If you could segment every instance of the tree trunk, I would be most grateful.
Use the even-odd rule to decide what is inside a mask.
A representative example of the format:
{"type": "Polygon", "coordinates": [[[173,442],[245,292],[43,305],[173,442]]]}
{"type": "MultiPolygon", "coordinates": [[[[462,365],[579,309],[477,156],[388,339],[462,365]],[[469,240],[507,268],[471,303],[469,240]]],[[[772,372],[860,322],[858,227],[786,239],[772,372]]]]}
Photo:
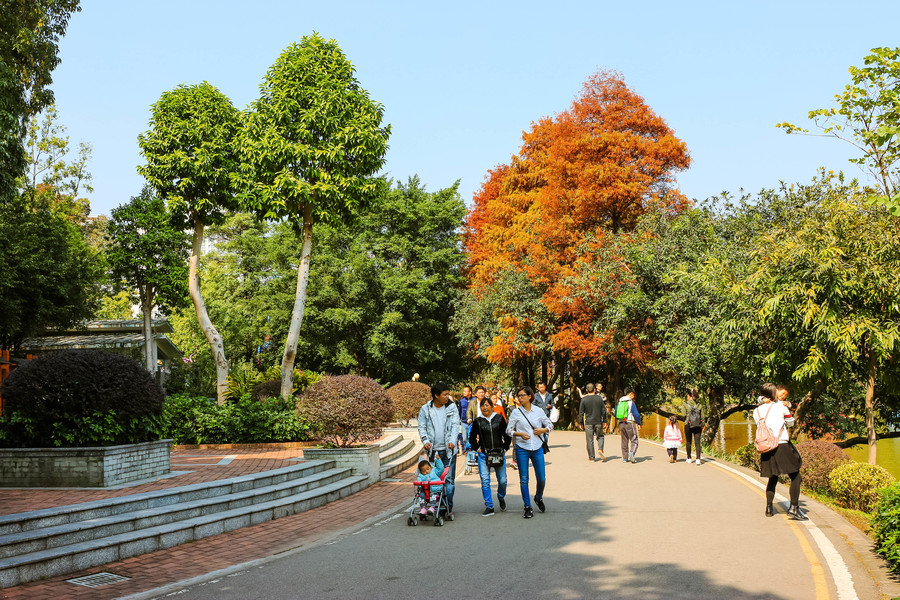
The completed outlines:
{"type": "Polygon", "coordinates": [[[313,222],[312,207],[308,204],[303,206],[303,222],[301,260],[299,265],[295,300],[289,329],[282,361],[281,396],[287,398],[292,395],[293,371],[300,331],[304,315],[309,275],[313,233],[313,222]]]}
{"type": "Polygon", "coordinates": [[[152,301],[151,292],[148,286],[144,286],[139,292],[143,321],[145,367],[149,372],[154,373],[156,364],[153,349],[154,342],[152,328],[152,301]]]}
{"type": "Polygon", "coordinates": [[[819,398],[826,388],[826,384],[824,380],[818,379],[811,390],[796,405],[792,412],[796,422],[795,426],[790,430],[790,438],[792,442],[797,441],[799,434],[803,429],[809,415],[814,410],[819,398]]]}
{"type": "Polygon", "coordinates": [[[875,386],[875,378],[877,366],[877,356],[873,350],[869,349],[868,356],[867,373],[868,377],[867,380],[865,400],[866,414],[866,421],[868,448],[868,463],[872,465],[876,465],[877,451],[875,424],[875,400],[874,396],[875,386]]]}
{"type": "Polygon", "coordinates": [[[226,400],[229,363],[226,359],[222,337],[213,325],[210,319],[200,290],[199,269],[199,262],[205,224],[195,216],[191,255],[189,265],[189,288],[190,296],[194,305],[199,324],[210,346],[215,363],[217,376],[216,381],[217,399],[218,405],[224,405],[226,400]]]}
{"type": "Polygon", "coordinates": [[[701,443],[707,446],[711,447],[718,431],[724,409],[724,394],[725,388],[721,386],[710,387],[708,393],[709,402],[708,413],[701,436],[701,443]]]}

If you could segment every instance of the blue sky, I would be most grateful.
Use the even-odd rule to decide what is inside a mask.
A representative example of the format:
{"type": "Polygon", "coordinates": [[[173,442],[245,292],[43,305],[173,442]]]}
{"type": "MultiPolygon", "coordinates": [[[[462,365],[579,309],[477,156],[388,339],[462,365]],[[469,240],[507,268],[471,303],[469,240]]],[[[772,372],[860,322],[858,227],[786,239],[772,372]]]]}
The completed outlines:
{"type": "Polygon", "coordinates": [[[459,2],[442,5],[418,2],[160,1],[142,3],[84,0],[82,12],[74,15],[60,49],[62,62],[53,75],[58,111],[72,141],[86,140],[93,145],[94,193],[90,195],[93,214],[105,214],[140,191],[138,134],[146,130],[152,103],[177,84],[210,81],[242,109],[256,97],[263,75],[285,47],[314,31],[336,40],[355,65],[360,83],[385,107],[386,121],[393,126],[385,171],[397,180],[417,173],[431,191],[461,180],[460,193],[468,203],[489,169],[517,152],[522,131],[535,119],[567,109],[586,78],[598,69],[615,69],[684,140],[692,154],[693,166],[678,177],[680,187],[689,197],[701,199],[722,192],[776,187],[780,182],[808,182],[820,166],[864,177],[848,160],[854,148],[833,140],[788,136],[773,126],[782,120],[805,123],[808,110],[832,105],[832,99],[849,81],[848,66],[858,65],[873,46],[899,46],[900,2],[773,2],[736,3],[720,2],[459,2]]]}

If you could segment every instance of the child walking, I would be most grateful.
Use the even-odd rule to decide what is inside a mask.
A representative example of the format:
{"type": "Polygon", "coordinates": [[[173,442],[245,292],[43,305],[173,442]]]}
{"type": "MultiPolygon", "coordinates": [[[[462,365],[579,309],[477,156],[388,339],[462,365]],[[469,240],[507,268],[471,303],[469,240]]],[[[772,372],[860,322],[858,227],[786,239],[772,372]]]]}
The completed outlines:
{"type": "MultiPolygon", "coordinates": [[[[444,466],[439,456],[435,455],[435,463],[433,468],[429,461],[424,459],[419,462],[418,469],[417,481],[422,482],[439,482],[444,469],[444,466]]],[[[420,515],[435,514],[435,500],[441,492],[441,486],[432,484],[428,498],[426,498],[424,488],[418,488],[417,494],[422,503],[422,507],[420,511],[420,515]]]]}
{"type": "Polygon", "coordinates": [[[665,427],[663,444],[669,455],[669,463],[675,463],[677,459],[677,450],[681,447],[683,440],[682,432],[678,426],[676,417],[673,415],[669,417],[667,426],[665,427]]]}

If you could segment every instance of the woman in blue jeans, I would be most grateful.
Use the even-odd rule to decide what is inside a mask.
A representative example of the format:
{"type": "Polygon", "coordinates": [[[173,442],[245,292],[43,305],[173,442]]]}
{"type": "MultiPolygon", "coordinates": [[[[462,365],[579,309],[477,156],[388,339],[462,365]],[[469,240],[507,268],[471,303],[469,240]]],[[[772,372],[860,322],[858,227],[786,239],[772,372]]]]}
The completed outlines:
{"type": "Polygon", "coordinates": [[[542,514],[546,509],[543,500],[543,494],[546,482],[544,456],[542,445],[546,435],[552,430],[552,424],[543,409],[533,405],[534,392],[530,387],[524,386],[517,391],[516,396],[519,406],[510,412],[507,433],[516,440],[515,453],[519,468],[520,484],[524,505],[524,518],[533,518],[533,513],[529,491],[529,460],[533,466],[537,484],[534,501],[542,514]]]}
{"type": "Polygon", "coordinates": [[[507,485],[505,454],[511,443],[511,439],[506,431],[506,420],[498,413],[493,410],[492,400],[488,398],[482,398],[480,408],[481,416],[477,417],[473,423],[469,435],[469,442],[471,446],[477,453],[479,474],[481,479],[482,490],[485,506],[482,516],[491,516],[495,513],[493,505],[490,483],[490,469],[495,469],[498,487],[497,494],[500,510],[506,510],[505,498],[507,485]]]}

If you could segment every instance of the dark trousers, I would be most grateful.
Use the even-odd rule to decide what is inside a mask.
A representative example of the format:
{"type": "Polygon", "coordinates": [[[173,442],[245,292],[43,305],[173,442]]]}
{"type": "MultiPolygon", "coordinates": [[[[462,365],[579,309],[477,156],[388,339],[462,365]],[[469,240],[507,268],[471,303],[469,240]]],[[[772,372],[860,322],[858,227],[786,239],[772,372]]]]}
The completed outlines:
{"type": "MultiPolygon", "coordinates": [[[[791,505],[799,505],[799,499],[801,484],[801,477],[799,472],[789,473],[790,482],[789,495],[791,505]]],[[[778,481],[778,475],[769,477],[766,492],[767,504],[772,504],[773,502],[778,481]]]]}
{"type": "Polygon", "coordinates": [[[585,423],[584,428],[586,439],[586,445],[588,456],[590,460],[595,460],[595,452],[594,439],[596,436],[598,446],[601,453],[604,451],[605,435],[603,431],[603,424],[591,424],[585,423]]]}
{"type": "Polygon", "coordinates": [[[700,460],[701,452],[701,437],[702,427],[692,427],[686,424],[685,427],[685,432],[686,454],[688,460],[690,460],[692,441],[696,448],[696,459],[700,460]]]}

